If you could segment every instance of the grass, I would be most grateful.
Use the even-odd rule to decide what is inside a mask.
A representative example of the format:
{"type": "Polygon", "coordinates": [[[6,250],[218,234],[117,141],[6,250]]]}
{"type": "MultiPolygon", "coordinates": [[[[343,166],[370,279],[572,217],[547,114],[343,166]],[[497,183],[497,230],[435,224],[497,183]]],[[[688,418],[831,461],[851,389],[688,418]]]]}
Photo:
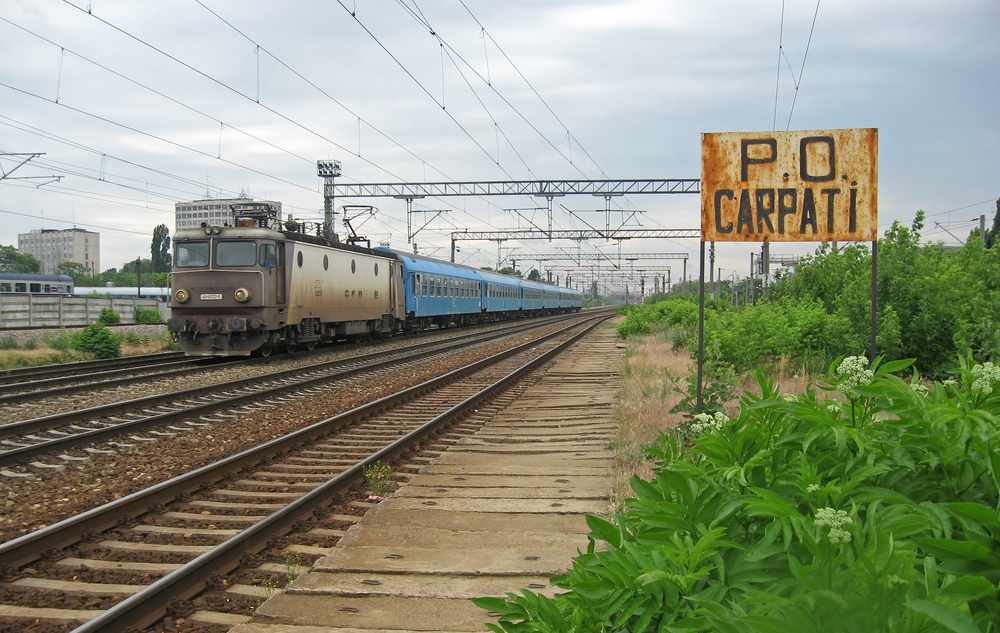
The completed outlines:
{"type": "MultiPolygon", "coordinates": [[[[3,346],[0,350],[0,371],[14,369],[73,362],[91,360],[91,355],[72,349],[57,349],[50,344],[55,343],[61,347],[66,347],[56,342],[57,336],[49,339],[33,340],[33,344],[14,346],[3,346]]],[[[168,335],[159,338],[142,337],[131,343],[124,339],[121,346],[122,356],[129,356],[155,353],[177,348],[170,341],[168,335]]]]}
{"type": "MultiPolygon", "coordinates": [[[[647,460],[643,450],[655,443],[662,432],[675,427],[683,420],[682,413],[669,413],[683,398],[667,375],[677,377],[684,386],[684,378],[698,369],[688,349],[681,347],[677,349],[670,331],[659,331],[646,336],[629,337],[625,345],[621,387],[618,396],[618,429],[615,439],[608,447],[616,452],[616,461],[611,502],[614,513],[623,510],[624,499],[634,496],[629,481],[635,476],[648,480],[652,477],[652,462],[647,460]]],[[[781,358],[764,371],[777,377],[782,393],[803,394],[814,376],[806,375],[786,358],[781,358]]],[[[746,391],[760,393],[759,387],[751,374],[739,376],[733,399],[724,405],[727,415],[734,416],[739,412],[738,397],[746,391]]]]}

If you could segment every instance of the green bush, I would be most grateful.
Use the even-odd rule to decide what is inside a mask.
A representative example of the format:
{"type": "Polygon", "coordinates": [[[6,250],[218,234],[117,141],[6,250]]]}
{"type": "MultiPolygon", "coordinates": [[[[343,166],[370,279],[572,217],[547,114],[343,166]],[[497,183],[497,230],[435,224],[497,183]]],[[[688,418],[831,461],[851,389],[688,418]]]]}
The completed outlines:
{"type": "Polygon", "coordinates": [[[103,324],[95,321],[79,332],[72,335],[72,348],[90,354],[97,359],[115,358],[121,356],[121,342],[120,337],[113,333],[103,324]]]}
{"type": "Polygon", "coordinates": [[[35,350],[38,346],[36,339],[31,338],[27,340],[22,344],[23,349],[30,350],[35,350]]]}
{"type": "Polygon", "coordinates": [[[18,349],[19,346],[15,338],[11,336],[8,336],[0,338],[0,349],[7,350],[18,349]]]}
{"type": "Polygon", "coordinates": [[[893,375],[913,361],[868,364],[862,357],[835,360],[823,390],[841,394],[837,400],[810,389],[803,398],[782,397],[777,386],[757,372],[762,396],[747,394],[735,420],[721,414],[696,416],[684,438],[672,431],[650,452],[658,462],[651,480],[632,478],[635,497],[613,522],[587,516],[591,542],[566,575],[551,578],[562,592],[551,598],[527,590],[501,598],[480,598],[475,604],[501,614],[490,629],[512,633],[683,632],[773,633],[940,632],[996,633],[1000,616],[1000,516],[1000,367],[966,361],[955,371],[961,380],[923,386],[916,373],[909,383],[893,375]]]}
{"type": "Polygon", "coordinates": [[[164,319],[158,309],[144,306],[135,306],[135,323],[162,323],[164,319]]]}
{"type": "Polygon", "coordinates": [[[68,351],[73,348],[71,335],[65,329],[61,329],[58,335],[52,335],[46,332],[43,336],[43,341],[47,346],[59,351],[68,351]]]}
{"type": "Polygon", "coordinates": [[[100,313],[97,322],[105,325],[112,324],[117,324],[121,322],[121,315],[113,309],[109,307],[104,307],[100,313]]]}

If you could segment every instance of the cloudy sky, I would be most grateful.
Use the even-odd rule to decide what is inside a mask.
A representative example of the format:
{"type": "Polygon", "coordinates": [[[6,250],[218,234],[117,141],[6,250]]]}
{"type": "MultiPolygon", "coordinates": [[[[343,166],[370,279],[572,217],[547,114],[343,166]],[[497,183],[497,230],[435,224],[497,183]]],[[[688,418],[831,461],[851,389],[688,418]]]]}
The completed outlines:
{"type": "MultiPolygon", "coordinates": [[[[336,0],[283,3],[248,0],[169,0],[155,3],[120,0],[8,0],[0,6],[0,153],[44,153],[12,172],[19,158],[0,155],[0,245],[17,244],[17,233],[76,225],[101,233],[103,269],[148,255],[153,228],[163,222],[173,231],[174,202],[245,195],[281,201],[286,215],[318,220],[324,203],[314,161],[335,158],[343,164],[343,183],[581,179],[699,178],[701,132],[879,128],[879,224],[883,231],[897,220],[909,224],[918,208],[928,213],[925,237],[957,244],[984,214],[990,223],[1000,189],[1000,4],[995,0],[686,1],[656,0],[336,0]]],[[[447,258],[450,231],[545,227],[544,200],[521,198],[424,198],[414,209],[445,210],[415,237],[422,252],[447,258]]],[[[617,198],[611,225],[632,228],[699,228],[698,194],[617,198]]],[[[375,205],[379,210],[358,229],[374,241],[407,249],[406,203],[391,198],[337,202],[375,205]]],[[[604,199],[578,195],[555,200],[554,228],[579,229],[605,225],[604,199]]],[[[634,240],[622,252],[689,253],[688,274],[697,274],[697,240],[634,240]]],[[[575,243],[504,242],[502,255],[529,269],[531,254],[576,248],[575,243]]],[[[748,275],[750,245],[719,245],[722,277],[748,275]]],[[[496,242],[466,242],[459,259],[475,266],[496,264],[496,242]]],[[[581,250],[617,254],[617,245],[591,240],[581,250]]],[[[810,252],[808,245],[773,245],[772,253],[810,252]]],[[[419,227],[435,214],[418,213],[412,220],[419,227]]],[[[673,280],[680,278],[680,262],[671,264],[673,280]]]]}

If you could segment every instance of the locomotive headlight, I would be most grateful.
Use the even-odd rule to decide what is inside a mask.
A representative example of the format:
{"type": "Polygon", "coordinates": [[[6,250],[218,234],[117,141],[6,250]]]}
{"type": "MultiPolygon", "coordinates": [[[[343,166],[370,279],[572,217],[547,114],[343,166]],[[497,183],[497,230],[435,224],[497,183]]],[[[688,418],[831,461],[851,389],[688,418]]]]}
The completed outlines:
{"type": "Polygon", "coordinates": [[[237,301],[242,302],[246,302],[250,299],[252,295],[249,289],[244,288],[240,288],[235,291],[234,296],[237,301]]]}
{"type": "Polygon", "coordinates": [[[180,303],[184,303],[189,300],[190,296],[189,292],[184,289],[178,289],[174,294],[174,298],[180,303]]]}

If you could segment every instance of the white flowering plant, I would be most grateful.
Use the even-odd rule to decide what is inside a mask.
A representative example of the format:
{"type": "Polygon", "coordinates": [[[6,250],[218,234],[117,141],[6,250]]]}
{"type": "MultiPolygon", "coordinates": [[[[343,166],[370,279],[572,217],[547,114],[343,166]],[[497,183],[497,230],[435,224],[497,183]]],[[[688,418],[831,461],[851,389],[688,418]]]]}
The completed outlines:
{"type": "MultiPolygon", "coordinates": [[[[811,388],[795,402],[785,401],[778,386],[758,372],[760,395],[745,394],[738,417],[722,420],[711,414],[697,420],[703,432],[696,436],[664,435],[650,454],[657,464],[650,480],[632,478],[634,497],[626,502],[626,511],[611,520],[588,516],[591,544],[565,575],[551,579],[560,592],[552,598],[527,590],[501,598],[481,598],[475,603],[500,614],[488,627],[504,633],[548,633],[685,631],[750,633],[760,631],[815,633],[950,631],[998,633],[1000,602],[1000,384],[970,407],[976,379],[992,376],[988,367],[973,374],[971,362],[954,387],[935,382],[923,396],[897,375],[908,363],[880,363],[872,363],[870,382],[856,381],[857,400],[828,412],[829,401],[811,388]],[[858,416],[848,416],[840,409],[857,408],[858,416]]],[[[825,390],[832,393],[840,382],[837,359],[825,390]]]]}

